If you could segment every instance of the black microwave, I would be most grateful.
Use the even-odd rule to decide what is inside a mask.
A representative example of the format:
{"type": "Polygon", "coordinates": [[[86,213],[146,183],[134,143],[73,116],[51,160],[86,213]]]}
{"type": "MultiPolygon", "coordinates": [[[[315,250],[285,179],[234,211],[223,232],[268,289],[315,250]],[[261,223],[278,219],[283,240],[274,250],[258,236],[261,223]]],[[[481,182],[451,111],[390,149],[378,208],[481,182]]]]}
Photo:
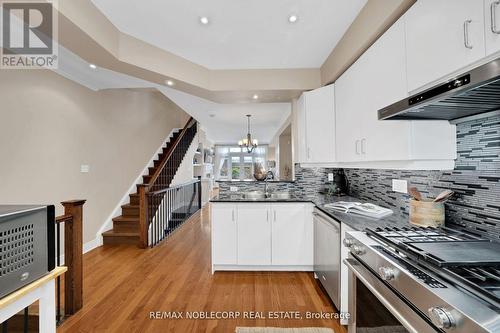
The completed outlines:
{"type": "Polygon", "coordinates": [[[54,206],[24,205],[0,205],[0,298],[32,282],[46,274],[55,268],[55,210],[54,206]]]}

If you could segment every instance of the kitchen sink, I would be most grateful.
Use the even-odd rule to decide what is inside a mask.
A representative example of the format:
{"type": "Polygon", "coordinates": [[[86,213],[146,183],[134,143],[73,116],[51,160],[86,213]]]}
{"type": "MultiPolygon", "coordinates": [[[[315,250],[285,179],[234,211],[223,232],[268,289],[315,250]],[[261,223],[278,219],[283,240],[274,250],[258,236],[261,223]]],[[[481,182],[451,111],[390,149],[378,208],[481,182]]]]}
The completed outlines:
{"type": "Polygon", "coordinates": [[[266,197],[265,193],[261,191],[249,191],[251,192],[246,192],[244,193],[244,197],[247,199],[257,200],[258,199],[265,199],[266,197]]]}
{"type": "Polygon", "coordinates": [[[266,196],[266,193],[262,191],[250,191],[248,192],[244,192],[243,194],[244,198],[252,200],[267,199],[272,199],[281,200],[290,199],[291,197],[291,193],[289,192],[276,192],[268,193],[266,196]]]}
{"type": "Polygon", "coordinates": [[[291,197],[291,196],[290,192],[273,192],[275,193],[271,193],[270,198],[273,199],[290,199],[291,197]]]}

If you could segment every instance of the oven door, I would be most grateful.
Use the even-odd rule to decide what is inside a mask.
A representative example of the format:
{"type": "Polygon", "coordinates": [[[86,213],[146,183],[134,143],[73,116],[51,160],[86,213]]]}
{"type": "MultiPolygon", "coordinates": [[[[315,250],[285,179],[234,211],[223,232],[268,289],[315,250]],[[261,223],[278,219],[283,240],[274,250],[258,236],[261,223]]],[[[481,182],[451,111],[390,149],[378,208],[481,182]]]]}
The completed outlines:
{"type": "Polygon", "coordinates": [[[439,332],[430,324],[425,320],[409,305],[355,258],[352,257],[343,261],[349,269],[348,279],[349,293],[349,312],[351,316],[348,328],[348,333],[363,332],[386,332],[397,333],[401,332],[424,333],[432,333],[439,332]]]}

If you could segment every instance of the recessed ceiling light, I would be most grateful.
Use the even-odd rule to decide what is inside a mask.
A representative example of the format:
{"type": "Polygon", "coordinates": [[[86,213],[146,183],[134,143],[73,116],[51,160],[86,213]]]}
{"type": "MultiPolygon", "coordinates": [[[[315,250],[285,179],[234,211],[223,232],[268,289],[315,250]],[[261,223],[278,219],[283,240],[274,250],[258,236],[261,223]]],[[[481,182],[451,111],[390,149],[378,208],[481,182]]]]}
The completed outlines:
{"type": "Polygon", "coordinates": [[[92,69],[96,69],[98,67],[96,65],[91,63],[90,65],[89,63],[89,67],[92,69]]]}
{"type": "Polygon", "coordinates": [[[256,94],[254,94],[253,96],[253,100],[254,98],[255,100],[259,98],[260,97],[256,94]]]}
{"type": "Polygon", "coordinates": [[[298,20],[298,16],[296,15],[291,15],[288,17],[288,21],[291,23],[296,23],[298,20]]]}
{"type": "Polygon", "coordinates": [[[173,86],[174,84],[175,83],[171,80],[166,80],[166,84],[169,86],[173,86]]]}
{"type": "Polygon", "coordinates": [[[208,17],[204,16],[203,16],[199,18],[200,23],[204,25],[208,25],[209,23],[210,22],[208,17]]]}

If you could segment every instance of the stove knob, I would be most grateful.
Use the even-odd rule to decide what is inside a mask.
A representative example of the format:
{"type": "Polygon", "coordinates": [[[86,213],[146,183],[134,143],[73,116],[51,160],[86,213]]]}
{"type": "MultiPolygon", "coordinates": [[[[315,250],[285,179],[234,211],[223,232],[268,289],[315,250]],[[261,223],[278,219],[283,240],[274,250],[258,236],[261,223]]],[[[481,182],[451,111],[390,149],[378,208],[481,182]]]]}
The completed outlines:
{"type": "Polygon", "coordinates": [[[441,307],[431,307],[428,311],[430,317],[432,321],[438,328],[447,329],[453,328],[456,326],[456,322],[451,313],[447,310],[441,307]]]}
{"type": "Polygon", "coordinates": [[[350,251],[354,254],[357,255],[361,255],[365,253],[365,252],[362,246],[358,245],[353,245],[350,247],[350,251]]]}
{"type": "Polygon", "coordinates": [[[379,270],[379,276],[380,276],[382,280],[387,281],[391,280],[395,278],[395,272],[393,268],[389,267],[380,267],[379,270]]]}
{"type": "Polygon", "coordinates": [[[353,245],[354,245],[354,240],[350,238],[344,238],[343,243],[344,246],[349,248],[350,247],[353,245]]]}

